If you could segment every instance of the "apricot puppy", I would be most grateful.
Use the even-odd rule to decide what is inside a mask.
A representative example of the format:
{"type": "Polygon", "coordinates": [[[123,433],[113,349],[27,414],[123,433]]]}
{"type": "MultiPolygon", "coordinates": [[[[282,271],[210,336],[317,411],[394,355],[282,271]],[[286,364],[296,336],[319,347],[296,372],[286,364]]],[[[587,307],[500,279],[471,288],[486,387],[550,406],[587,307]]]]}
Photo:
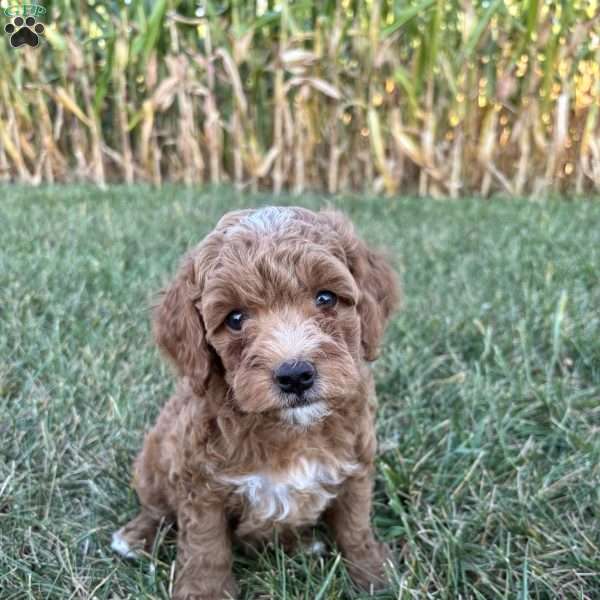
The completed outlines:
{"type": "Polygon", "coordinates": [[[237,596],[232,571],[232,538],[267,540],[276,533],[284,543],[292,543],[304,528],[324,519],[347,563],[352,578],[361,587],[383,584],[388,550],[375,539],[369,520],[376,445],[374,425],[375,398],[373,379],[367,363],[375,359],[386,323],[398,301],[395,275],[384,259],[357,238],[349,221],[337,212],[313,212],[302,208],[270,207],[226,213],[212,232],[185,257],[172,285],[165,291],[153,317],[156,342],[180,374],[175,393],[162,410],[135,463],[134,485],[142,507],[139,515],[113,535],[113,549],[128,558],[151,546],[159,524],[163,518],[177,522],[177,570],[174,598],[212,600],[237,596]]]}

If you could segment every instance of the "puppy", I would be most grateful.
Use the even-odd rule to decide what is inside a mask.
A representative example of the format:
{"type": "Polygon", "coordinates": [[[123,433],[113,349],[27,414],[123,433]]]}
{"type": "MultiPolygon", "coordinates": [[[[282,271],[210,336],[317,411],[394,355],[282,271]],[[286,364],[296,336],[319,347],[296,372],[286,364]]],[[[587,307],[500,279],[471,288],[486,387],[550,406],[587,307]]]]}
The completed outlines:
{"type": "Polygon", "coordinates": [[[388,550],[376,540],[370,523],[371,500],[376,444],[374,424],[375,399],[373,379],[367,363],[375,359],[386,323],[399,300],[395,275],[384,259],[357,238],[348,219],[335,212],[316,213],[302,208],[272,207],[227,213],[212,232],[185,257],[172,285],[165,291],[153,317],[157,344],[179,373],[178,388],[147,435],[134,467],[134,484],[142,507],[139,515],[113,535],[113,548],[127,558],[151,546],[161,520],[177,522],[177,572],[174,595],[176,599],[212,600],[237,596],[232,571],[232,539],[269,540],[275,533],[285,545],[291,545],[304,528],[324,519],[345,559],[352,579],[364,588],[383,584],[388,550]]]}

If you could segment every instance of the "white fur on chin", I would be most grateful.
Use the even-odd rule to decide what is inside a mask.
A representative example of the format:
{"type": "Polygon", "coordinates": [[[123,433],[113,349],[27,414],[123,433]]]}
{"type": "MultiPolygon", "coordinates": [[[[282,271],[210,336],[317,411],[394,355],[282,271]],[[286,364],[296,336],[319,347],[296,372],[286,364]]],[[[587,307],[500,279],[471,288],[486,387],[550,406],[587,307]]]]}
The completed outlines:
{"type": "Polygon", "coordinates": [[[281,409],[281,415],[284,421],[290,424],[306,427],[325,418],[330,413],[329,409],[324,401],[320,400],[303,406],[285,408],[281,409]]]}

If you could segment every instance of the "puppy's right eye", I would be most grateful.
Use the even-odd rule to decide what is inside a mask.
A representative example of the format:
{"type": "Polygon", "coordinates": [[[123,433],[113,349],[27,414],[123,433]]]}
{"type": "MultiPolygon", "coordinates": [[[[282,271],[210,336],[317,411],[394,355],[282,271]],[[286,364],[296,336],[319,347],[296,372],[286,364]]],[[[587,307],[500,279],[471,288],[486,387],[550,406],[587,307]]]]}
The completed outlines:
{"type": "Polygon", "coordinates": [[[225,319],[225,324],[231,329],[237,331],[241,330],[242,324],[246,317],[243,312],[238,310],[234,310],[229,313],[225,319]]]}

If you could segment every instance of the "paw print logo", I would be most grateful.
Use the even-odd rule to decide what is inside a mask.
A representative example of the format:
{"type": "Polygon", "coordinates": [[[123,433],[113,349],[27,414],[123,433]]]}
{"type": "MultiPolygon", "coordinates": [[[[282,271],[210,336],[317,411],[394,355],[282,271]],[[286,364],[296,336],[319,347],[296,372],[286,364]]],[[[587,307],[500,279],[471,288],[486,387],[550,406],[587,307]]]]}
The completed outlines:
{"type": "Polygon", "coordinates": [[[26,44],[32,47],[37,47],[39,43],[39,36],[44,34],[44,25],[40,23],[36,23],[36,19],[31,16],[24,19],[20,16],[16,16],[12,23],[7,24],[4,29],[6,34],[10,35],[10,43],[12,47],[18,47],[26,44]]]}

